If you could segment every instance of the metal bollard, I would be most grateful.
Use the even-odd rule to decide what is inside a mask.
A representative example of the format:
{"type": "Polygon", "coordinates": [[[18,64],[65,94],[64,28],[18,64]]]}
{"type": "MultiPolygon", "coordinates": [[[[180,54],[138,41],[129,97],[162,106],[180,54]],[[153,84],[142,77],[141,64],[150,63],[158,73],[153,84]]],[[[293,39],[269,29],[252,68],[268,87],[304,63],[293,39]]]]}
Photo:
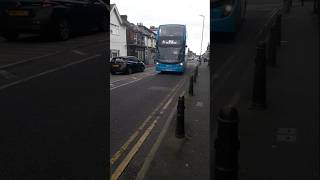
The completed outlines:
{"type": "Polygon", "coordinates": [[[184,101],[184,96],[180,97],[179,97],[178,101],[177,110],[177,115],[176,130],[175,134],[176,138],[183,138],[185,137],[184,122],[184,108],[185,110],[184,101]]]}
{"type": "Polygon", "coordinates": [[[196,66],[196,68],[194,72],[194,81],[196,84],[197,80],[198,70],[198,66],[196,66]]]}
{"type": "Polygon", "coordinates": [[[192,97],[194,93],[193,92],[193,83],[194,79],[193,81],[193,76],[190,77],[189,86],[189,93],[192,97]]]}
{"type": "Polygon", "coordinates": [[[319,4],[318,0],[314,0],[313,7],[313,13],[317,13],[317,1],[319,4]]]}
{"type": "Polygon", "coordinates": [[[276,25],[277,29],[276,27],[277,31],[277,45],[280,46],[281,44],[281,32],[282,34],[281,30],[282,32],[282,26],[281,28],[282,24],[282,14],[278,14],[277,17],[276,21],[276,25]]]}
{"type": "Polygon", "coordinates": [[[198,66],[196,66],[196,76],[198,76],[198,66]]]}
{"type": "Polygon", "coordinates": [[[259,109],[261,110],[266,108],[266,65],[265,50],[266,45],[264,41],[259,41],[256,47],[257,53],[256,51],[255,64],[254,74],[253,91],[251,109],[259,109]]]}
{"type": "Polygon", "coordinates": [[[218,125],[217,135],[214,146],[215,148],[215,154],[214,177],[215,180],[238,180],[238,153],[240,148],[240,144],[238,132],[238,122],[239,124],[238,114],[237,110],[233,107],[225,107],[220,110],[217,120],[218,125]]]}
{"type": "Polygon", "coordinates": [[[269,42],[270,44],[270,52],[269,61],[270,65],[274,67],[276,64],[276,56],[277,46],[276,48],[277,42],[276,43],[277,39],[277,31],[276,26],[272,26],[271,29],[271,41],[269,42]]]}
{"type": "Polygon", "coordinates": [[[287,14],[290,10],[291,2],[293,1],[289,0],[283,0],[283,6],[285,7],[285,11],[287,14]]]}

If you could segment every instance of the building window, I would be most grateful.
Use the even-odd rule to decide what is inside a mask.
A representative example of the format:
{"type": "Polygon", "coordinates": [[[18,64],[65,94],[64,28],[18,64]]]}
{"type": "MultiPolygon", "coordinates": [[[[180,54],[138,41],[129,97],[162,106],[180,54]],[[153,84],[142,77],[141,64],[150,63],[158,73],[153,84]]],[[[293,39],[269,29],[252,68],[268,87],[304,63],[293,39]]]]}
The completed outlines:
{"type": "Polygon", "coordinates": [[[134,33],[134,37],[133,40],[134,38],[134,43],[137,44],[137,33],[134,33]]]}
{"type": "Polygon", "coordinates": [[[111,50],[111,58],[118,57],[120,53],[120,50],[111,50]]]}
{"type": "Polygon", "coordinates": [[[110,33],[114,35],[119,35],[119,26],[114,24],[110,24],[110,33]]]}

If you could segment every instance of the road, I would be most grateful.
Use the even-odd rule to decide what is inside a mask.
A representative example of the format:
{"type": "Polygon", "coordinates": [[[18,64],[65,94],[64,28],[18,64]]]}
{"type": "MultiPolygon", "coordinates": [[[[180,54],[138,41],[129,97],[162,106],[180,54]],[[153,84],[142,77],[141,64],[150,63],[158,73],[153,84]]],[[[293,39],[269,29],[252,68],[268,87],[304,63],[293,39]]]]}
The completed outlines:
{"type": "Polygon", "coordinates": [[[108,41],[106,34],[96,33],[76,36],[67,41],[59,42],[31,35],[25,36],[14,42],[10,42],[0,39],[0,94],[1,120],[0,128],[2,142],[0,167],[1,171],[0,179],[13,179],[17,178],[30,179],[65,179],[65,177],[73,177],[72,179],[96,177],[92,179],[103,179],[105,175],[105,158],[107,149],[106,138],[107,115],[106,114],[107,104],[106,100],[107,96],[106,67],[106,48],[108,41]]]}
{"type": "Polygon", "coordinates": [[[151,146],[158,136],[170,113],[176,111],[176,106],[177,98],[182,92],[186,90],[187,81],[189,76],[196,65],[195,61],[187,62],[187,67],[186,71],[183,75],[170,73],[158,74],[153,67],[146,68],[145,72],[128,75],[110,75],[110,138],[111,174],[116,175],[121,175],[120,179],[134,179],[142,165],[146,156],[150,150],[151,146]],[[143,144],[138,141],[142,137],[143,144]]]}
{"type": "Polygon", "coordinates": [[[106,53],[105,46],[106,48],[108,42],[105,34],[101,33],[86,33],[88,34],[79,35],[70,39],[67,41],[56,41],[36,35],[25,35],[20,37],[17,41],[9,42],[0,37],[0,84],[6,84],[37,74],[42,73],[51,69],[59,67],[82,60],[97,58],[105,59],[106,53]]]}

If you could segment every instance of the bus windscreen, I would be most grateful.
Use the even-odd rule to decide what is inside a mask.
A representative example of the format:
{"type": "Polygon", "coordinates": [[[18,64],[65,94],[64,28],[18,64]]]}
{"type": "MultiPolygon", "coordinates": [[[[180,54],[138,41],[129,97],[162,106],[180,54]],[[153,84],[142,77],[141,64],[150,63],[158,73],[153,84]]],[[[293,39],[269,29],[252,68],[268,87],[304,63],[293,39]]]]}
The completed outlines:
{"type": "Polygon", "coordinates": [[[183,36],[184,28],[184,26],[180,25],[176,25],[178,26],[160,26],[159,31],[159,35],[162,36],[183,36]]]}

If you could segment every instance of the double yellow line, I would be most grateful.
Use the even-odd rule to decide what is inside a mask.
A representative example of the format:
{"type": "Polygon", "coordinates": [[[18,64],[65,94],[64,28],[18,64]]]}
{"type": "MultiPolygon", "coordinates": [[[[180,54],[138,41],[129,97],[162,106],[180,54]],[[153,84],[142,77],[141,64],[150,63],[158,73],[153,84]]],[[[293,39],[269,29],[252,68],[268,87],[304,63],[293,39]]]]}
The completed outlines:
{"type": "Polygon", "coordinates": [[[183,85],[186,80],[184,76],[179,82],[162,101],[146,119],[139,127],[138,130],[133,133],[129,138],[121,147],[112,157],[110,160],[110,165],[112,165],[123,155],[125,151],[127,151],[128,147],[138,136],[141,131],[145,128],[146,124],[150,122],[151,119],[155,117],[154,121],[151,124],[145,131],[134,146],[132,148],[125,158],[120,163],[112,174],[111,176],[111,180],[117,180],[123,172],[131,160],[143,144],[146,139],[150,134],[152,130],[155,126],[159,119],[160,119],[161,115],[159,115],[155,116],[158,111],[159,113],[159,109],[161,114],[166,110],[171,103],[178,91],[183,85]],[[161,111],[160,109],[160,108],[162,107],[161,111]]]}

